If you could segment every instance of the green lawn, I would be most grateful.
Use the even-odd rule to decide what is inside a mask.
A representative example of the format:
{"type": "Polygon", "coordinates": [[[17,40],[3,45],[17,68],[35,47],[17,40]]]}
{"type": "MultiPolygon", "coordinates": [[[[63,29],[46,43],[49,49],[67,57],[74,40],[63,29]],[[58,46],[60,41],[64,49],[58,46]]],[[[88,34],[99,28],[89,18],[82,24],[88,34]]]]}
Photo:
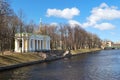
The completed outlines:
{"type": "Polygon", "coordinates": [[[33,61],[43,60],[43,58],[38,55],[39,54],[31,53],[24,53],[20,54],[22,53],[16,54],[18,53],[14,54],[16,53],[8,55],[0,55],[0,66],[5,66],[17,64],[22,63],[33,61]]]}
{"type": "MultiPolygon", "coordinates": [[[[7,66],[17,64],[29,62],[33,61],[44,60],[41,56],[38,55],[40,54],[34,53],[11,53],[13,54],[5,55],[0,55],[0,66],[7,66]]],[[[88,52],[100,50],[99,48],[95,48],[93,49],[83,49],[75,50],[71,50],[72,55],[83,53],[88,52]]]]}
{"type": "Polygon", "coordinates": [[[75,50],[71,50],[71,52],[73,55],[78,54],[85,53],[86,52],[90,52],[94,51],[101,50],[100,48],[95,48],[93,49],[81,49],[75,50]]]}

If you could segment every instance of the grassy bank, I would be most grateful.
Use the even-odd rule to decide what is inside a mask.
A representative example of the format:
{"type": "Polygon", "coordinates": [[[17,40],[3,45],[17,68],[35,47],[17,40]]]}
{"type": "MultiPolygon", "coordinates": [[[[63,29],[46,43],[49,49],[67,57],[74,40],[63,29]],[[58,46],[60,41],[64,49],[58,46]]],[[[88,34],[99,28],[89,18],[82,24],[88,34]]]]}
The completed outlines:
{"type": "MultiPolygon", "coordinates": [[[[11,53],[13,54],[5,55],[0,55],[0,67],[4,66],[8,66],[11,65],[24,63],[31,62],[35,61],[44,60],[39,54],[35,53],[21,53],[23,54],[19,53],[11,53]]],[[[72,55],[81,54],[82,53],[95,51],[100,50],[102,49],[96,48],[92,49],[83,49],[75,50],[71,50],[72,55]]],[[[55,52],[55,54],[59,54],[57,53],[55,52]]]]}
{"type": "Polygon", "coordinates": [[[99,48],[95,48],[91,49],[81,49],[75,50],[71,50],[71,54],[74,55],[83,53],[95,51],[102,50],[99,48]]]}
{"type": "Polygon", "coordinates": [[[43,60],[43,58],[38,55],[39,54],[33,53],[21,53],[23,54],[19,53],[18,54],[16,53],[17,54],[13,53],[15,54],[5,55],[0,55],[0,66],[7,66],[17,64],[29,62],[41,60],[43,60]]]}

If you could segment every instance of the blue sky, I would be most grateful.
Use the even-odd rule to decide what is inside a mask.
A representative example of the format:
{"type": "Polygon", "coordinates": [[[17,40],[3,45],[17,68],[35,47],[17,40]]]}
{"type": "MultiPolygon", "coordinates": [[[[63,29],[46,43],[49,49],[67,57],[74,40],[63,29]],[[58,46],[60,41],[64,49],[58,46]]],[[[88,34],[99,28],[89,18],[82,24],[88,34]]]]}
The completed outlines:
{"type": "Polygon", "coordinates": [[[64,23],[68,23],[72,26],[75,24],[77,24],[81,26],[86,30],[93,33],[97,34],[101,39],[106,39],[114,41],[114,42],[119,41],[120,41],[120,25],[119,27],[120,21],[120,0],[68,0],[70,1],[66,0],[11,0],[11,7],[14,9],[15,13],[18,13],[19,10],[22,9],[26,17],[25,16],[25,21],[29,22],[31,20],[38,24],[40,20],[41,17],[43,23],[55,24],[64,23]]]}

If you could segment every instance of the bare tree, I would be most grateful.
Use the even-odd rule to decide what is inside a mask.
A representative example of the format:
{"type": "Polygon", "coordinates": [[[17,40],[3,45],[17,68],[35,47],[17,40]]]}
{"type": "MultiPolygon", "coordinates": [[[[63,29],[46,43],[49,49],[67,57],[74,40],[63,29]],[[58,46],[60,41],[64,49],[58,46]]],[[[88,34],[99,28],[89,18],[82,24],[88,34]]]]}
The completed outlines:
{"type": "Polygon", "coordinates": [[[34,22],[33,21],[33,20],[28,23],[30,24],[25,24],[25,32],[29,33],[33,33],[34,31],[34,27],[36,26],[34,22]]]}
{"type": "Polygon", "coordinates": [[[13,16],[14,13],[10,7],[9,3],[5,0],[0,0],[0,51],[2,51],[2,52],[9,47],[7,46],[9,39],[8,41],[9,36],[10,36],[8,32],[9,30],[8,26],[9,24],[9,19],[10,21],[9,17],[13,16]]]}

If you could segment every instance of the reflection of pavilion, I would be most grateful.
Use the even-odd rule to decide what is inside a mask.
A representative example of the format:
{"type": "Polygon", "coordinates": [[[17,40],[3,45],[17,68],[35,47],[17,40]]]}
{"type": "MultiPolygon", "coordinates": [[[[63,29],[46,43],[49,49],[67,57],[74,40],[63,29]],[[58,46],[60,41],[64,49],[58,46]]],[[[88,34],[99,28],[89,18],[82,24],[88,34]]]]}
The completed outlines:
{"type": "Polygon", "coordinates": [[[15,36],[15,52],[31,52],[45,50],[50,50],[50,37],[45,35],[39,35],[27,33],[21,33],[23,34],[17,33],[15,36]]]}

